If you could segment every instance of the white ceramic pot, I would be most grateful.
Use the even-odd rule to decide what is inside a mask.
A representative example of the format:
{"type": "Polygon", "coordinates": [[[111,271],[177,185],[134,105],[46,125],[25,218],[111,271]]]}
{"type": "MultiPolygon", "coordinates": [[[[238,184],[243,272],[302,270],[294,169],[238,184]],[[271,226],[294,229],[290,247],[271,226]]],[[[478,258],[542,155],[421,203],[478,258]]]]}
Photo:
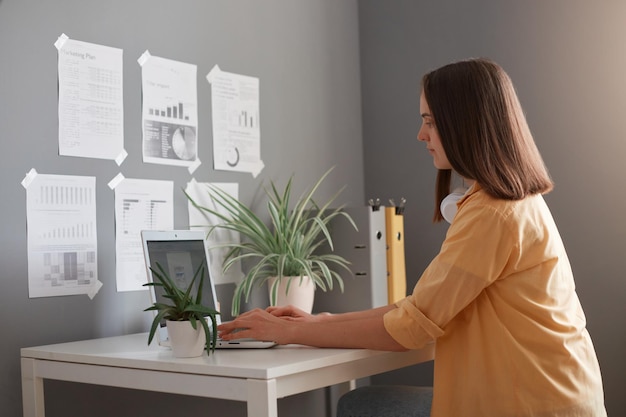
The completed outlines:
{"type": "MultiPolygon", "coordinates": [[[[282,277],[278,285],[277,296],[276,302],[272,305],[281,306],[293,305],[306,312],[311,314],[313,306],[315,289],[315,282],[307,276],[301,278],[298,276],[296,277],[282,277]],[[287,284],[291,279],[291,283],[287,292],[287,284]]],[[[268,288],[270,296],[270,303],[272,299],[271,290],[278,277],[271,277],[268,281],[268,288]]]]}
{"type": "Polygon", "coordinates": [[[180,358],[197,357],[202,355],[205,347],[206,341],[204,329],[200,323],[197,323],[196,329],[194,329],[189,321],[168,321],[166,323],[171,346],[174,356],[180,358]]]}

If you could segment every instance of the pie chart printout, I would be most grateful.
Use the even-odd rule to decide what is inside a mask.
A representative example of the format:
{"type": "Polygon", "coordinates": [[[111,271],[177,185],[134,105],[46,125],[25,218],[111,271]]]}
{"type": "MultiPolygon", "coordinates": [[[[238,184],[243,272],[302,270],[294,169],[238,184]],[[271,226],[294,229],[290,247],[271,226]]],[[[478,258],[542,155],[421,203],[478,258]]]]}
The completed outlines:
{"type": "Polygon", "coordinates": [[[196,146],[196,136],[193,128],[186,126],[181,126],[174,131],[172,138],[172,148],[177,157],[183,160],[192,160],[195,158],[196,146]]]}

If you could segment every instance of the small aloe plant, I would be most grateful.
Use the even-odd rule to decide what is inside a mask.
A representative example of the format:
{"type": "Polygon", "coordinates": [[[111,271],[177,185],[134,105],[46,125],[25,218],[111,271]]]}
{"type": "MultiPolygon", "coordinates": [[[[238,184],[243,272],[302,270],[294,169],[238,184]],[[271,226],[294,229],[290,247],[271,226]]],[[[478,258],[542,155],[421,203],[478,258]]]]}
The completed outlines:
{"type": "Polygon", "coordinates": [[[205,273],[204,264],[198,268],[187,288],[181,290],[170,277],[160,264],[156,263],[157,269],[150,267],[155,281],[143,285],[163,288],[164,297],[170,300],[170,302],[155,302],[143,311],[157,311],[152,323],[147,344],[151,343],[158,327],[162,320],[179,321],[189,321],[194,330],[199,323],[203,327],[206,339],[207,354],[215,349],[217,338],[217,332],[210,329],[206,318],[210,318],[213,330],[217,328],[216,316],[221,313],[202,304],[202,295],[205,273]],[[199,279],[196,292],[192,294],[193,287],[199,276],[199,279]]]}

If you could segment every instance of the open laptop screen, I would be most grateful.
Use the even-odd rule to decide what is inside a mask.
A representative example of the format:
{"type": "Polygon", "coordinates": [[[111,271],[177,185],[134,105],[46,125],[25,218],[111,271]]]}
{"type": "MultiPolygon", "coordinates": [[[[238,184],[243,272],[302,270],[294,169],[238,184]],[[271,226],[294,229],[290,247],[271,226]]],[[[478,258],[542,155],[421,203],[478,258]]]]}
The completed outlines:
{"type": "MultiPolygon", "coordinates": [[[[150,256],[151,267],[158,272],[157,263],[165,270],[180,289],[184,289],[188,287],[198,269],[202,265],[204,268],[204,283],[202,299],[203,304],[211,308],[216,309],[210,284],[210,280],[207,275],[209,270],[206,261],[205,250],[203,241],[147,241],[146,243],[150,256]]],[[[157,301],[168,301],[163,296],[163,292],[162,288],[157,286],[155,289],[155,296],[157,301]]],[[[192,294],[196,292],[197,284],[201,277],[197,277],[192,294]]]]}
{"type": "MultiPolygon", "coordinates": [[[[197,231],[143,231],[142,236],[147,265],[158,271],[157,262],[162,268],[168,274],[180,289],[187,289],[200,265],[204,267],[204,282],[202,298],[202,304],[216,310],[216,300],[214,287],[209,275],[209,269],[208,265],[204,233],[197,231]]],[[[160,302],[170,302],[163,294],[163,289],[159,286],[150,287],[152,301],[160,302]]],[[[158,336],[161,343],[166,342],[168,338],[164,320],[162,321],[158,336]]],[[[149,281],[155,281],[150,270],[149,281]]],[[[196,292],[198,277],[195,284],[196,288],[192,289],[192,293],[196,292]]]]}
{"type": "MultiPolygon", "coordinates": [[[[202,300],[203,305],[218,310],[214,284],[211,278],[205,236],[205,232],[198,230],[179,230],[163,231],[145,230],[141,232],[146,265],[158,271],[157,262],[176,283],[179,288],[183,289],[187,288],[198,268],[203,264],[205,272],[202,300]]],[[[216,348],[266,348],[274,346],[274,342],[245,339],[240,339],[229,341],[223,341],[218,339],[216,348]]],[[[163,321],[157,332],[158,340],[161,345],[169,345],[166,323],[163,321]]],[[[162,289],[158,286],[150,286],[151,301],[169,301],[164,297],[162,289]]],[[[155,282],[149,270],[148,278],[150,282],[155,282]]],[[[219,314],[216,318],[218,325],[221,321],[219,314]]]]}

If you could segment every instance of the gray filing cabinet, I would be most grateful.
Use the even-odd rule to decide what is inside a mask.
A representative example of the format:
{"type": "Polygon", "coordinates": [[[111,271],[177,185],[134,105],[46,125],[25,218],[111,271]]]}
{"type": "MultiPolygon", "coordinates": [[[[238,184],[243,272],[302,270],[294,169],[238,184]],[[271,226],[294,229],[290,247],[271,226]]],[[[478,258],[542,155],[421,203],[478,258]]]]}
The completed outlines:
{"type": "Polygon", "coordinates": [[[341,268],[336,269],[343,278],[344,286],[344,293],[340,291],[338,285],[334,285],[333,290],[325,292],[317,288],[314,301],[313,313],[326,312],[337,313],[362,310],[388,305],[387,288],[387,272],[385,222],[385,213],[383,208],[375,209],[369,205],[361,207],[348,207],[343,210],[349,213],[355,222],[359,230],[355,231],[346,219],[340,216],[334,219],[330,225],[330,231],[333,241],[335,253],[342,256],[351,262],[350,268],[353,272],[353,276],[341,268]]]}

